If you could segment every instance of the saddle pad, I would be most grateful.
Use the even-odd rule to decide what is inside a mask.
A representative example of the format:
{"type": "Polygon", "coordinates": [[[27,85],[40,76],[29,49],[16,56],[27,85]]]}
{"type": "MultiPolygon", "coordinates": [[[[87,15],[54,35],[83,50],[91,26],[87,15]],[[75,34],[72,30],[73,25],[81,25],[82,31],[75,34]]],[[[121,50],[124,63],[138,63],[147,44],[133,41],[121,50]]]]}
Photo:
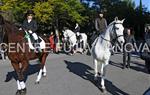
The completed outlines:
{"type": "MultiPolygon", "coordinates": [[[[45,45],[46,47],[45,43],[46,44],[44,40],[39,36],[38,37],[39,43],[40,45],[40,49],[45,49],[45,45]]],[[[28,42],[30,50],[31,49],[32,50],[36,49],[35,48],[32,42],[34,41],[30,39],[33,39],[31,37],[27,37],[28,42]]],[[[26,34],[28,34],[27,31],[26,34]]]]}

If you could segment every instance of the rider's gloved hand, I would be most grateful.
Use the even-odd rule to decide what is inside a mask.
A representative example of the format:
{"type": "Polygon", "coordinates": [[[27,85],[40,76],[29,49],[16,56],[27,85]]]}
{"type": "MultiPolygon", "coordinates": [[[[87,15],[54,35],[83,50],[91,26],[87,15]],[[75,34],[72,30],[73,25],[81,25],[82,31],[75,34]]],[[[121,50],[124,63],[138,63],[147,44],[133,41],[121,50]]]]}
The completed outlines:
{"type": "Polygon", "coordinates": [[[20,31],[24,29],[20,28],[19,28],[20,31]]]}
{"type": "Polygon", "coordinates": [[[27,31],[31,34],[33,33],[31,30],[27,31]]]}

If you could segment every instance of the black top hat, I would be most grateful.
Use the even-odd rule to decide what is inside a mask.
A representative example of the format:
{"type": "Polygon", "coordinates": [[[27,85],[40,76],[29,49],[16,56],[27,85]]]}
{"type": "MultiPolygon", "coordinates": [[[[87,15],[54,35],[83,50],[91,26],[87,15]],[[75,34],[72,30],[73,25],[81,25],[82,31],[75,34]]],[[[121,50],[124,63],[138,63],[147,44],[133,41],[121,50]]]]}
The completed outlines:
{"type": "Polygon", "coordinates": [[[102,10],[100,10],[99,14],[104,14],[104,11],[102,10]]]}
{"type": "Polygon", "coordinates": [[[34,15],[35,15],[33,11],[32,10],[28,10],[25,15],[27,16],[31,14],[34,15]]]}

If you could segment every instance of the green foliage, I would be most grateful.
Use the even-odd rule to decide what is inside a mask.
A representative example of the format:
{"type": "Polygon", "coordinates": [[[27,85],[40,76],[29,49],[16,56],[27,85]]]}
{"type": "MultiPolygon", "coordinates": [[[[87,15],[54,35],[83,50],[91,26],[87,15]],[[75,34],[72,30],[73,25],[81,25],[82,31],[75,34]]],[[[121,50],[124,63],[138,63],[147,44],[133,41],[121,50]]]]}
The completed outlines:
{"type": "Polygon", "coordinates": [[[35,13],[35,17],[38,19],[39,23],[44,23],[44,25],[47,24],[47,25],[51,25],[57,28],[62,28],[64,26],[72,26],[72,23],[78,22],[79,24],[83,25],[88,18],[88,17],[83,14],[84,10],[85,12],[85,7],[77,0],[70,0],[66,1],[62,0],[50,0],[43,2],[39,2],[35,3],[34,7],[33,9],[35,13]]]}
{"type": "MultiPolygon", "coordinates": [[[[14,20],[19,21],[19,22],[23,20],[24,14],[26,11],[26,10],[31,8],[31,5],[28,4],[28,2],[26,2],[23,0],[2,0],[3,4],[4,5],[0,6],[0,10],[9,12],[9,18],[8,19],[12,18],[14,20]],[[14,15],[11,15],[12,14],[14,15]]],[[[5,13],[4,15],[6,15],[5,13]]]]}
{"type": "Polygon", "coordinates": [[[86,31],[90,32],[94,30],[94,21],[97,14],[97,11],[103,10],[104,11],[104,15],[108,22],[108,23],[112,21],[113,20],[115,16],[117,16],[121,19],[126,18],[125,22],[125,26],[129,26],[134,27],[135,30],[137,35],[142,35],[140,34],[144,32],[144,24],[149,23],[150,23],[150,11],[149,13],[146,7],[145,9],[142,5],[142,0],[138,1],[140,2],[140,6],[136,8],[135,6],[135,2],[132,0],[87,0],[87,2],[94,2],[92,7],[88,7],[90,3],[84,4],[86,3],[80,3],[84,0],[33,0],[35,1],[29,0],[2,0],[3,4],[4,5],[0,6],[0,10],[6,11],[10,14],[3,14],[5,18],[7,18],[12,21],[16,21],[21,22],[23,21],[25,12],[29,9],[31,9],[34,11],[36,19],[42,28],[41,29],[47,30],[49,27],[54,28],[60,29],[65,26],[69,26],[69,28],[74,28],[75,22],[79,23],[81,27],[81,31],[88,32],[86,31]]]}
{"type": "Polygon", "coordinates": [[[35,5],[33,9],[35,14],[35,16],[38,20],[39,22],[46,23],[50,23],[48,22],[52,21],[52,17],[54,13],[53,12],[53,6],[51,0],[47,1],[49,2],[39,2],[35,3],[35,5]]]}

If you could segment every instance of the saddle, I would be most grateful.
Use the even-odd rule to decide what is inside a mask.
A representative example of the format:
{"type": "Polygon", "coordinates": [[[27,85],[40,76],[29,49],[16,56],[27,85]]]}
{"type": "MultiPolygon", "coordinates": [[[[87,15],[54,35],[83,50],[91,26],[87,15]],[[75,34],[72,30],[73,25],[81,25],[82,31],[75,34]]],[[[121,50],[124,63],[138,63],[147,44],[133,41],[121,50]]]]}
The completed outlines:
{"type": "Polygon", "coordinates": [[[38,40],[36,41],[32,35],[33,34],[29,34],[30,36],[31,43],[33,44],[38,42],[39,43],[42,41],[39,37],[38,35],[38,40]]]}
{"type": "Polygon", "coordinates": [[[33,36],[33,35],[29,33],[26,31],[24,32],[26,33],[25,37],[28,41],[30,49],[33,50],[38,49],[39,52],[39,50],[42,51],[40,50],[45,48],[45,42],[39,35],[37,40],[35,40],[33,36]],[[37,45],[38,43],[38,47],[37,49],[37,45]]]}

